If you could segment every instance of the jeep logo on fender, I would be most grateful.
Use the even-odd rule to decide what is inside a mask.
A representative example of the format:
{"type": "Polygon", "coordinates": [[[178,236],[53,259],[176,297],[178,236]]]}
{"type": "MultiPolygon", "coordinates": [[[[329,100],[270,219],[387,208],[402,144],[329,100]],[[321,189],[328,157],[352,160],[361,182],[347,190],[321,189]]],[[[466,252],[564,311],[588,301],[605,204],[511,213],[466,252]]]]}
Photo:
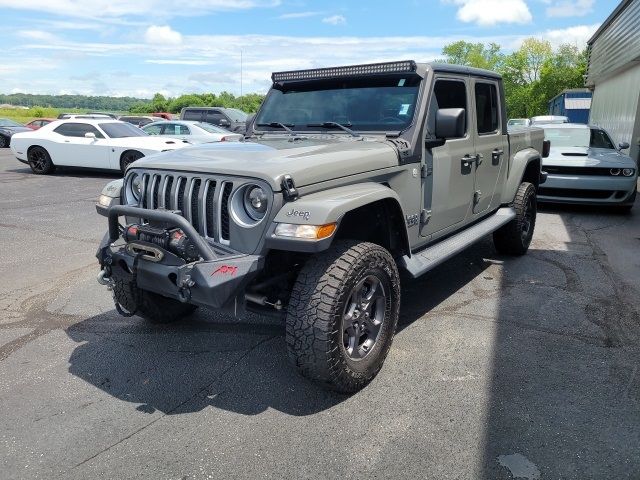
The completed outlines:
{"type": "Polygon", "coordinates": [[[301,217],[305,220],[309,220],[310,218],[310,212],[308,211],[299,211],[293,209],[285,214],[289,217],[301,217]]]}

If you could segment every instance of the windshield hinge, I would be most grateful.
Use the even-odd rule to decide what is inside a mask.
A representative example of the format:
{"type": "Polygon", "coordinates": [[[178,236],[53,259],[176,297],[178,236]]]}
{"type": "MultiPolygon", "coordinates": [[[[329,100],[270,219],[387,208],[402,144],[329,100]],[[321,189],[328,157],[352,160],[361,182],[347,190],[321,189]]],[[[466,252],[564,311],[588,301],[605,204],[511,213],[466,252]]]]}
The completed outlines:
{"type": "Polygon", "coordinates": [[[294,200],[298,198],[299,194],[295,186],[294,180],[292,178],[290,174],[284,174],[281,184],[285,200],[290,201],[294,200]]]}
{"type": "Polygon", "coordinates": [[[428,165],[424,164],[426,165],[422,165],[421,172],[421,177],[424,178],[431,176],[433,174],[433,170],[432,166],[428,165]]]}

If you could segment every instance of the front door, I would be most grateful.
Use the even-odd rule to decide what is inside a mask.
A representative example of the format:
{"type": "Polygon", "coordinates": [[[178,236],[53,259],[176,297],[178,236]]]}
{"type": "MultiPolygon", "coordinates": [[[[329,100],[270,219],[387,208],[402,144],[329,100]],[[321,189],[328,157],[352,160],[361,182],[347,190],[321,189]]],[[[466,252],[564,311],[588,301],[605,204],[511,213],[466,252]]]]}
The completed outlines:
{"type": "Polygon", "coordinates": [[[507,137],[503,133],[502,107],[500,101],[498,83],[494,81],[482,79],[474,79],[473,94],[476,116],[476,124],[473,134],[475,138],[476,160],[474,166],[475,179],[473,193],[473,215],[479,215],[487,211],[492,201],[501,170],[507,160],[506,156],[508,151],[507,137]]]}
{"type": "Polygon", "coordinates": [[[466,110],[466,132],[463,138],[448,139],[444,145],[427,150],[425,156],[423,191],[425,213],[422,219],[421,236],[425,236],[444,234],[461,226],[469,215],[474,185],[474,169],[473,160],[475,156],[474,136],[472,132],[473,125],[469,113],[470,104],[469,97],[469,78],[438,76],[435,80],[427,117],[426,138],[434,138],[436,113],[439,108],[462,108],[466,110]]]}

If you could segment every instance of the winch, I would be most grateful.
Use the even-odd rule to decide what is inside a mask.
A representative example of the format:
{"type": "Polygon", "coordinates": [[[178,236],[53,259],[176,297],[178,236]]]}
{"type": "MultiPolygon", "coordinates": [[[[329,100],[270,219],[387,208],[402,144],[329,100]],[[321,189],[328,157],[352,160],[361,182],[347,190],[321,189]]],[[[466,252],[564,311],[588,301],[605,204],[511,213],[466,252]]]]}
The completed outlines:
{"type": "Polygon", "coordinates": [[[200,258],[197,248],[193,242],[189,239],[181,229],[177,228],[165,228],[159,227],[149,224],[130,224],[124,228],[122,235],[123,239],[129,242],[141,241],[155,245],[175,254],[188,262],[196,261],[200,258]]]}

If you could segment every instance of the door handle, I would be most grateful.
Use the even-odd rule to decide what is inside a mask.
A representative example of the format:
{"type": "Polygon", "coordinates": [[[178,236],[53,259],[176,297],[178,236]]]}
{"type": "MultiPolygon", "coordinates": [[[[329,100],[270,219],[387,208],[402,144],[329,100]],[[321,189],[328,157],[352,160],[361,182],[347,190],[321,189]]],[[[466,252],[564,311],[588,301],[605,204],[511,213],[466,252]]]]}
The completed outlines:
{"type": "Polygon", "coordinates": [[[469,167],[471,162],[475,161],[475,158],[472,156],[468,154],[465,155],[465,156],[461,158],[461,160],[462,166],[466,168],[469,167]]]}
{"type": "Polygon", "coordinates": [[[497,148],[492,151],[492,164],[494,165],[498,165],[500,161],[501,156],[505,153],[502,149],[497,149],[497,148]]]}

